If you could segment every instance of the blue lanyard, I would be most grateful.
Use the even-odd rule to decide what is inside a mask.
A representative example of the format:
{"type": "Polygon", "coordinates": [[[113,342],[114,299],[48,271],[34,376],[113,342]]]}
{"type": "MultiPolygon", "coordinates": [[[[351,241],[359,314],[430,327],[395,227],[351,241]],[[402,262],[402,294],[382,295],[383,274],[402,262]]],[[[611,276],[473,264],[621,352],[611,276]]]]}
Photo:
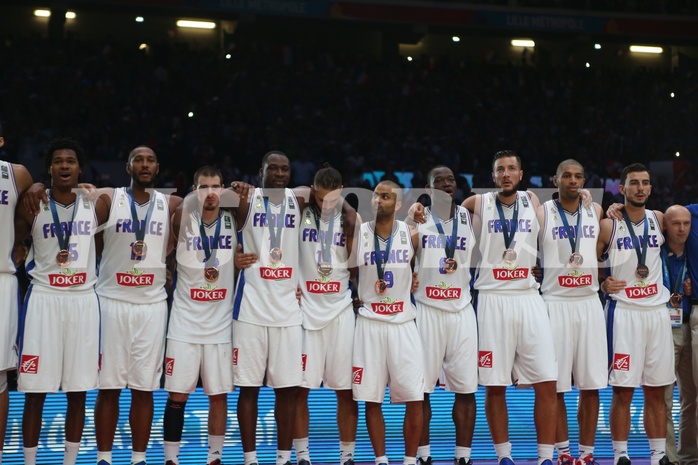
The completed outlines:
{"type": "Polygon", "coordinates": [[[200,217],[199,227],[201,240],[205,255],[205,263],[207,267],[212,260],[215,264],[216,253],[218,248],[218,244],[220,236],[221,222],[221,215],[219,212],[219,215],[216,221],[217,221],[216,227],[213,238],[212,251],[211,249],[211,245],[209,244],[209,240],[206,234],[206,229],[202,218],[200,217]]]}
{"type": "Polygon", "coordinates": [[[577,239],[580,231],[582,214],[581,210],[582,206],[580,201],[577,212],[577,224],[573,234],[566,216],[565,211],[558,199],[554,200],[557,207],[571,247],[572,253],[578,253],[577,245],[579,242],[577,239]]]}
{"type": "Polygon", "coordinates": [[[497,208],[502,228],[502,231],[505,243],[505,248],[509,250],[515,236],[516,231],[518,228],[518,193],[516,199],[514,205],[513,217],[511,221],[512,227],[510,231],[505,218],[501,201],[499,199],[498,195],[495,194],[495,201],[497,208]]]}
{"type": "Polygon", "coordinates": [[[52,214],[54,227],[60,250],[63,251],[68,249],[68,245],[70,241],[71,234],[74,221],[76,215],[79,198],[77,194],[74,203],[71,220],[67,227],[64,235],[58,215],[54,197],[49,189],[49,204],[52,214]]]}
{"type": "Polygon", "coordinates": [[[645,214],[644,225],[643,240],[640,245],[638,238],[635,233],[633,225],[625,209],[623,209],[623,215],[624,219],[629,231],[638,260],[638,266],[642,266],[645,265],[647,249],[648,245],[648,222],[649,220],[645,214]]]}
{"type": "MultiPolygon", "coordinates": [[[[374,240],[375,260],[376,268],[379,280],[383,280],[384,277],[385,265],[380,247],[379,237],[377,232],[375,222],[374,224],[374,240]]],[[[392,229],[389,238],[388,236],[385,252],[385,257],[386,263],[389,258],[390,254],[394,229],[392,229]]]]}
{"type": "Polygon", "coordinates": [[[151,218],[155,203],[154,194],[150,199],[150,203],[146,215],[143,227],[141,227],[136,208],[133,193],[131,188],[127,188],[127,192],[129,196],[131,213],[134,229],[135,236],[137,241],[143,241],[151,218]]]}
{"type": "Polygon", "coordinates": [[[446,256],[447,258],[452,259],[455,253],[455,246],[457,239],[458,223],[456,220],[456,212],[454,209],[454,215],[452,218],[452,231],[450,239],[450,242],[446,239],[444,231],[439,219],[436,213],[432,207],[431,212],[436,227],[440,235],[440,239],[443,243],[445,241],[444,247],[446,256]]]}
{"type": "Polygon", "coordinates": [[[315,222],[318,234],[318,241],[320,244],[322,262],[329,263],[331,262],[331,257],[330,250],[333,233],[333,230],[335,214],[334,210],[333,210],[329,220],[329,225],[325,235],[324,239],[321,239],[320,236],[321,229],[319,217],[314,207],[312,207],[315,222]]]}
{"type": "Polygon", "coordinates": [[[284,225],[285,218],[286,204],[286,197],[284,193],[284,199],[281,205],[280,213],[276,218],[277,223],[281,217],[280,223],[278,227],[272,225],[271,216],[271,211],[269,205],[269,198],[265,196],[264,198],[264,202],[267,219],[267,221],[270,237],[270,250],[274,248],[280,247],[281,231],[284,225]]]}
{"type": "Polygon", "coordinates": [[[671,292],[677,294],[684,294],[681,292],[681,287],[685,279],[687,267],[686,254],[684,250],[683,257],[681,260],[681,270],[680,274],[681,278],[677,279],[672,282],[670,271],[668,264],[668,259],[667,254],[668,252],[663,249],[661,252],[661,260],[662,258],[664,284],[665,284],[667,288],[671,289],[671,292]]]}

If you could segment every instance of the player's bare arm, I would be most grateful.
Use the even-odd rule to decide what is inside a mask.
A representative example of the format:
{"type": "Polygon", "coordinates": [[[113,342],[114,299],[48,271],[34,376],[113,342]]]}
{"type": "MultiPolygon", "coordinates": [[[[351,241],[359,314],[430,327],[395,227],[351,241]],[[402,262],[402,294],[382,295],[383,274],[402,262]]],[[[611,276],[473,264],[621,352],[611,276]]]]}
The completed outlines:
{"type": "MultiPolygon", "coordinates": [[[[599,275],[600,277],[605,275],[606,271],[605,263],[606,263],[605,257],[613,230],[613,219],[607,218],[600,221],[600,231],[597,243],[597,255],[599,263],[599,275]]],[[[623,280],[619,280],[612,276],[607,276],[601,284],[601,289],[604,293],[613,294],[621,291],[626,287],[627,283],[623,280]]]]}

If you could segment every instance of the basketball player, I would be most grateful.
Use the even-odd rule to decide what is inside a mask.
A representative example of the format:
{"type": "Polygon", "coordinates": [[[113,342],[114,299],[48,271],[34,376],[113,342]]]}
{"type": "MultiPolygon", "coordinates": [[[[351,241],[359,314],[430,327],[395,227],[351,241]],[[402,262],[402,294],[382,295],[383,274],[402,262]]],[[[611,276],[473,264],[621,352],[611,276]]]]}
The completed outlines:
{"type": "Polygon", "coordinates": [[[165,264],[170,236],[170,217],[182,200],[176,196],[167,196],[154,190],[155,179],[159,171],[157,156],[150,147],[138,146],[130,152],[126,166],[131,182],[128,188],[110,189],[101,197],[110,208],[109,219],[101,237],[104,246],[99,268],[100,272],[96,288],[100,299],[102,322],[102,367],[100,373],[100,388],[95,406],[95,421],[98,452],[98,465],[110,465],[112,447],[119,416],[119,399],[122,388],[131,387],[131,403],[129,420],[132,436],[132,465],[145,465],[153,415],[153,391],[159,389],[164,356],[167,315],[166,271],[165,264]]]}
{"type": "Polygon", "coordinates": [[[42,204],[36,218],[27,207],[18,205],[16,215],[16,241],[22,241],[31,234],[32,242],[26,267],[31,283],[26,296],[20,329],[20,353],[18,389],[26,393],[22,428],[25,465],[35,465],[42,420],[42,413],[47,392],[66,391],[68,404],[65,425],[65,451],[64,464],[75,465],[84,424],[86,391],[98,388],[100,316],[99,302],[94,287],[97,279],[95,263],[96,259],[94,237],[99,225],[107,221],[108,209],[103,200],[98,198],[95,203],[75,193],[84,160],[83,152],[77,142],[69,138],[58,138],[51,142],[45,153],[46,167],[51,177],[51,187],[48,194],[49,202],[42,204]]]}
{"type": "Polygon", "coordinates": [[[353,354],[353,394],[355,401],[365,401],[366,423],[377,464],[388,464],[385,441],[385,425],[382,408],[386,385],[390,388],[391,402],[406,404],[403,428],[405,448],[404,465],[415,464],[423,421],[422,403],[424,395],[423,353],[419,334],[415,325],[416,310],[411,301],[412,262],[417,244],[417,233],[403,222],[395,220],[395,212],[400,208],[402,201],[401,189],[393,181],[382,181],[375,187],[372,202],[375,209],[375,221],[362,224],[355,248],[359,276],[358,297],[363,304],[359,307],[353,354]]]}
{"type": "Polygon", "coordinates": [[[194,191],[175,211],[172,231],[177,237],[177,265],[176,284],[168,329],[165,365],[165,389],[169,394],[164,416],[164,444],[166,465],[177,465],[184,422],[185,407],[189,394],[195,390],[200,375],[205,393],[209,398],[208,435],[209,449],[206,464],[221,465],[227,418],[227,394],[233,390],[232,303],[234,276],[234,264],[233,255],[237,245],[234,219],[231,213],[220,209],[220,204],[229,201],[221,195],[232,195],[232,191],[223,189],[222,175],[218,169],[206,166],[197,170],[194,176],[194,191]]]}
{"type": "Polygon", "coordinates": [[[541,260],[543,275],[541,290],[548,309],[555,345],[558,367],[557,390],[557,421],[556,446],[558,453],[558,465],[583,465],[596,463],[593,456],[599,409],[599,390],[607,386],[605,324],[603,310],[598,294],[598,266],[596,258],[596,245],[599,234],[599,220],[602,216],[601,206],[595,203],[587,207],[583,205],[580,193],[584,185],[584,168],[576,160],[568,159],[559,164],[552,183],[558,188],[559,198],[547,201],[538,208],[538,219],[541,226],[540,236],[541,260]],[[580,392],[578,414],[579,432],[579,450],[576,461],[570,454],[566,407],[563,393],[571,391],[572,378],[580,392]]]}
{"type": "Polygon", "coordinates": [[[614,452],[614,465],[630,465],[627,444],[630,427],[630,405],[635,387],[642,385],[644,394],[644,426],[649,440],[651,465],[669,464],[665,455],[666,427],[664,388],[674,382],[674,357],[670,318],[666,307],[670,294],[663,282],[660,248],[664,242],[662,212],[647,211],[645,205],[651,192],[650,172],[645,166],[637,163],[625,167],[621,173],[619,191],[624,197],[623,220],[605,219],[601,221],[601,231],[597,246],[598,258],[607,260],[606,278],[600,287],[609,296],[605,307],[609,340],[608,347],[611,362],[609,384],[613,386],[613,395],[610,413],[611,434],[614,452]]]}
{"type": "MultiPolygon", "coordinates": [[[[16,255],[13,261],[13,249],[15,234],[14,221],[16,208],[19,196],[23,194],[32,183],[31,175],[24,166],[3,161],[0,162],[0,233],[4,239],[0,243],[0,294],[4,296],[4,302],[0,307],[0,320],[4,322],[0,330],[0,465],[2,461],[2,451],[4,445],[9,408],[8,371],[16,369],[17,365],[17,357],[16,346],[20,295],[17,281],[15,263],[19,263],[25,257],[16,255]]],[[[4,147],[4,140],[2,127],[0,124],[0,147],[4,147]]],[[[25,249],[21,247],[21,252],[17,251],[18,255],[23,255],[25,249]]]]}
{"type": "Polygon", "coordinates": [[[538,291],[538,284],[530,271],[536,262],[539,225],[536,216],[539,199],[531,192],[517,190],[523,176],[520,158],[514,151],[505,150],[494,154],[492,176],[498,191],[468,197],[462,205],[473,214],[474,229],[478,234],[480,258],[474,286],[479,292],[476,308],[479,332],[479,382],[486,387],[485,410],[495,449],[500,465],[512,465],[511,446],[509,441],[506,390],[513,377],[520,384],[533,385],[535,392],[534,418],[538,439],[538,464],[550,465],[553,455],[555,434],[556,398],[555,388],[557,375],[552,334],[545,304],[538,291]]]}
{"type": "Polygon", "coordinates": [[[310,465],[310,455],[308,445],[309,418],[308,399],[310,390],[322,386],[334,390],[337,397],[337,411],[336,415],[340,442],[340,465],[353,465],[358,417],[358,407],[352,396],[352,371],[351,358],[346,355],[352,351],[354,334],[355,318],[349,281],[350,276],[348,262],[351,251],[351,240],[354,231],[347,231],[348,225],[341,210],[341,200],[342,176],[336,169],[326,166],[317,171],[311,189],[315,203],[305,207],[302,213],[302,223],[300,229],[300,254],[301,308],[303,315],[303,383],[297,391],[294,444],[298,465],[310,465]]]}
{"type": "Polygon", "coordinates": [[[450,168],[442,165],[433,168],[427,175],[427,189],[431,197],[431,207],[425,209],[427,223],[417,225],[418,245],[416,258],[419,286],[414,294],[417,310],[416,321],[424,351],[425,389],[423,408],[423,424],[418,454],[421,465],[432,463],[429,443],[431,412],[430,396],[441,374],[441,382],[456,395],[452,414],[456,433],[454,465],[471,465],[470,456],[476,416],[475,393],[478,389],[477,378],[477,353],[478,349],[476,316],[470,301],[471,257],[475,241],[470,212],[454,203],[457,188],[455,176],[450,168]]]}

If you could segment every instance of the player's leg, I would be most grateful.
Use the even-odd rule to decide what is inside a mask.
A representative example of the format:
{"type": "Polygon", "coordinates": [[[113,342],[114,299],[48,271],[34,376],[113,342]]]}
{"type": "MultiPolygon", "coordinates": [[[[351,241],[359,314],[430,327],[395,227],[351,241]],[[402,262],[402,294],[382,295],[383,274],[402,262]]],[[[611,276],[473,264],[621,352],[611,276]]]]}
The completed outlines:
{"type": "Polygon", "coordinates": [[[310,388],[299,387],[296,392],[294,423],[293,445],[295,449],[297,462],[299,465],[310,464],[310,457],[308,445],[309,427],[309,416],[308,399],[310,388]]]}
{"type": "Polygon", "coordinates": [[[475,427],[476,413],[476,401],[474,393],[460,394],[462,393],[456,393],[452,412],[452,416],[455,427],[456,437],[456,448],[455,459],[456,465],[466,465],[470,462],[470,458],[475,427]]]}
{"type": "Polygon", "coordinates": [[[129,423],[132,434],[132,449],[133,453],[132,462],[139,463],[136,459],[142,456],[135,457],[136,454],[142,454],[143,461],[145,461],[145,455],[151,432],[154,413],[154,407],[153,392],[140,390],[132,388],[131,391],[132,401],[129,416],[129,423]]]}
{"type": "Polygon", "coordinates": [[[76,392],[70,392],[66,393],[67,401],[67,406],[65,424],[65,450],[64,465],[74,465],[76,462],[83,431],[85,420],[85,415],[86,391],[78,391],[76,392]]]}
{"type": "Polygon", "coordinates": [[[107,465],[111,464],[111,453],[115,434],[119,417],[119,400],[122,389],[100,389],[98,392],[94,412],[95,430],[98,454],[97,459],[98,465],[107,465]]]}
{"type": "Polygon", "coordinates": [[[209,451],[208,449],[207,465],[221,465],[227,422],[227,393],[224,394],[210,395],[209,400],[208,432],[209,451]]]}
{"type": "Polygon", "coordinates": [[[337,420],[340,442],[340,465],[353,465],[354,461],[354,455],[358,422],[358,404],[353,398],[352,390],[336,390],[337,402],[337,420]]]}
{"type": "Polygon", "coordinates": [[[644,413],[643,418],[645,429],[650,445],[650,455],[651,465],[659,465],[660,461],[666,456],[665,448],[666,446],[666,414],[664,396],[666,386],[643,386],[644,400],[644,413]]]}
{"type": "Polygon", "coordinates": [[[387,457],[384,462],[378,462],[381,457],[386,457],[385,434],[385,423],[381,403],[373,402],[365,402],[365,410],[366,424],[369,437],[376,459],[378,463],[387,463],[387,457]]]}

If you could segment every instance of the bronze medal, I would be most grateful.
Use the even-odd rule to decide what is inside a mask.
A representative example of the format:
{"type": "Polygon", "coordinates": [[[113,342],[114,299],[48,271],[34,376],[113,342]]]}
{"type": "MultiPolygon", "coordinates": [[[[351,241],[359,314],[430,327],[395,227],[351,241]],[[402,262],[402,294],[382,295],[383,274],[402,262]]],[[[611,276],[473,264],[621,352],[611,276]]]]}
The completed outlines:
{"type": "Polygon", "coordinates": [[[670,305],[674,308],[680,308],[682,305],[683,299],[683,295],[678,293],[672,293],[669,301],[670,305]]]}
{"type": "Polygon", "coordinates": [[[331,263],[327,262],[319,262],[317,266],[318,273],[322,276],[326,277],[331,275],[333,271],[333,267],[331,263]]]}
{"type": "Polygon", "coordinates": [[[513,264],[516,262],[517,258],[517,252],[513,249],[509,249],[511,248],[505,250],[502,256],[504,264],[513,264]]]}
{"type": "Polygon", "coordinates": [[[68,250],[60,250],[56,256],[56,262],[59,266],[64,267],[70,264],[70,254],[68,250]]]}
{"type": "Polygon", "coordinates": [[[578,268],[582,265],[584,260],[583,259],[582,255],[579,253],[572,253],[569,259],[569,263],[572,268],[578,268]]]}
{"type": "Polygon", "coordinates": [[[132,245],[132,252],[134,256],[139,258],[144,256],[146,252],[147,248],[147,246],[143,240],[136,240],[132,245]]]}
{"type": "Polygon", "coordinates": [[[640,279],[644,279],[648,277],[649,273],[649,268],[645,265],[638,265],[635,273],[636,277],[640,279]]]}
{"type": "Polygon", "coordinates": [[[453,273],[457,270],[458,266],[457,261],[453,258],[446,258],[443,265],[443,269],[447,274],[451,274],[453,273]]]}
{"type": "Polygon", "coordinates": [[[376,281],[375,286],[375,292],[380,295],[385,294],[387,290],[388,286],[386,281],[382,279],[380,279],[376,281]]]}
{"type": "Polygon", "coordinates": [[[270,261],[275,264],[280,262],[282,258],[282,252],[280,248],[279,247],[275,247],[270,250],[269,254],[270,258],[270,261]]]}
{"type": "Polygon", "coordinates": [[[219,276],[219,270],[215,267],[206,267],[204,271],[204,277],[207,282],[215,282],[218,280],[219,276]]]}

